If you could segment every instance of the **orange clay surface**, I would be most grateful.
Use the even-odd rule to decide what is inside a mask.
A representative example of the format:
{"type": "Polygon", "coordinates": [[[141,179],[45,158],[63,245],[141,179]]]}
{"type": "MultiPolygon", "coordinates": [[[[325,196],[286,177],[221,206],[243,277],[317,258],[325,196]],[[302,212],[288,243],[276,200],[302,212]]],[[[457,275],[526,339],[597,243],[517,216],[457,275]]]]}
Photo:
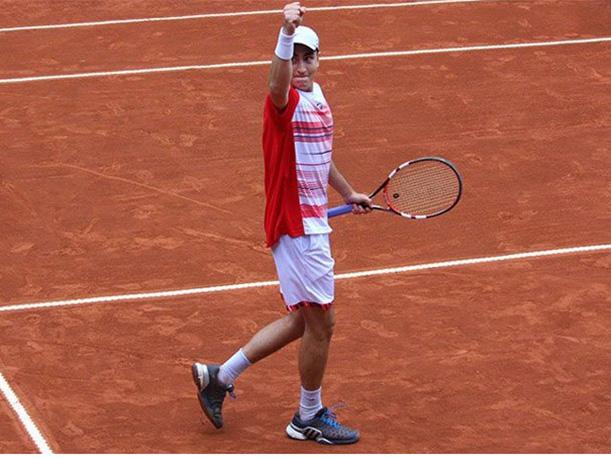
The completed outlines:
{"type": "MultiPolygon", "coordinates": [[[[342,418],[361,430],[364,438],[345,452],[578,452],[609,451],[609,413],[608,368],[611,363],[608,328],[611,323],[609,277],[611,254],[601,254],[463,268],[387,277],[365,283],[356,280],[338,282],[337,328],[325,383],[325,398],[331,402],[342,400],[349,406],[339,412],[342,418]]],[[[3,341],[1,359],[13,385],[19,386],[34,406],[33,413],[46,425],[51,446],[66,453],[121,452],[324,452],[330,449],[285,439],[283,429],[295,410],[299,390],[294,345],[249,369],[237,383],[237,401],[225,401],[226,427],[219,432],[202,420],[188,365],[205,354],[224,359],[254,331],[283,314],[275,306],[277,292],[269,289],[198,298],[59,309],[4,315],[2,322],[3,341]]]]}
{"type": "Polygon", "coordinates": [[[4,454],[37,453],[36,447],[29,439],[25,430],[18,421],[16,416],[7,403],[3,402],[0,408],[0,433],[2,438],[0,441],[0,452],[4,454]]]}
{"type": "MultiPolygon", "coordinates": [[[[275,279],[273,261],[263,242],[263,166],[260,146],[262,109],[268,70],[266,66],[0,85],[0,207],[2,211],[0,282],[0,368],[55,453],[365,452],[398,453],[432,452],[611,453],[611,340],[611,252],[601,252],[337,281],[337,326],[323,392],[326,403],[347,402],[339,417],[362,431],[362,441],[348,448],[331,449],[285,439],[284,428],[297,407],[299,388],[295,344],[251,368],[237,381],[238,400],[225,402],[226,427],[218,432],[203,420],[188,367],[195,360],[225,360],[261,327],[284,314],[276,287],[166,299],[4,312],[3,305],[180,289],[275,279]]],[[[322,62],[319,80],[335,113],[335,164],[357,189],[369,192],[396,164],[421,155],[442,155],[457,164],[465,180],[464,198],[453,212],[431,221],[412,222],[382,214],[334,219],[332,240],[338,273],[528,251],[609,243],[611,184],[611,45],[599,44],[322,62]]],[[[268,15],[2,34],[0,78],[271,59],[279,18],[268,15]]],[[[308,12],[307,19],[320,33],[325,55],[609,36],[609,7],[606,1],[516,1],[336,12],[308,12]]],[[[52,11],[42,1],[25,11],[8,1],[1,27],[82,21],[281,8],[281,2],[109,2],[90,11],[60,1],[52,11]]],[[[0,398],[0,453],[29,453],[37,450],[4,399],[0,398]]]]}

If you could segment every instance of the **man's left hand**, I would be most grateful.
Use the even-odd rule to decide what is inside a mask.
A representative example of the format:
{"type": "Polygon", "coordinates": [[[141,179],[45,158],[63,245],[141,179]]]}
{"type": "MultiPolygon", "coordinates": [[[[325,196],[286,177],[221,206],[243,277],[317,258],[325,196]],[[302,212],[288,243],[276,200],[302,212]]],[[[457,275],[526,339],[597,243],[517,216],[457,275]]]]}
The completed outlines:
{"type": "Polygon", "coordinates": [[[353,214],[366,214],[372,211],[371,207],[372,203],[371,199],[365,194],[354,192],[346,201],[347,203],[352,204],[352,210],[353,214]]]}

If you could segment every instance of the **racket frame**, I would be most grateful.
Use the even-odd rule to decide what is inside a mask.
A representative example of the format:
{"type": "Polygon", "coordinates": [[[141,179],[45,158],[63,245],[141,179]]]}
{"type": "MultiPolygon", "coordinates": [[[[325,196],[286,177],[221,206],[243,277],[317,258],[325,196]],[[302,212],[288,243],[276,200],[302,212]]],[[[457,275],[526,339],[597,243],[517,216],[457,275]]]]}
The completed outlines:
{"type": "MultiPolygon", "coordinates": [[[[370,199],[377,195],[380,191],[383,191],[383,196],[388,208],[378,205],[372,205],[370,208],[374,210],[379,210],[393,213],[405,218],[418,220],[432,218],[447,213],[457,205],[462,195],[463,188],[462,177],[455,166],[448,160],[444,158],[433,156],[426,156],[404,162],[389,173],[388,177],[368,196],[370,199]],[[430,215],[413,215],[393,209],[388,196],[386,187],[394,175],[404,168],[412,164],[425,161],[435,161],[443,163],[451,169],[457,177],[458,185],[458,190],[457,195],[451,206],[430,215]]],[[[352,204],[346,204],[341,206],[330,209],[328,213],[328,217],[333,217],[352,212],[352,204]]]]}

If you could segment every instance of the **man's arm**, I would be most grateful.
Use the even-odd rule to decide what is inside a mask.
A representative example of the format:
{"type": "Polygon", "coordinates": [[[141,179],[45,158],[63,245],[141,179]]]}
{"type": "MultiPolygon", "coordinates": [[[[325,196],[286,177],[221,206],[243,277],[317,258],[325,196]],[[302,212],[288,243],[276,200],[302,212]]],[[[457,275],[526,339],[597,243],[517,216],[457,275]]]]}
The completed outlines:
{"type": "Polygon", "coordinates": [[[371,206],[372,202],[370,198],[365,194],[355,192],[353,188],[338,170],[333,161],[332,160],[329,177],[329,185],[340,194],[346,203],[353,204],[353,213],[358,214],[362,214],[371,212],[371,206]]]}
{"type": "Polygon", "coordinates": [[[281,110],[287,106],[288,102],[288,97],[293,70],[292,65],[293,36],[297,27],[301,25],[305,11],[305,7],[302,7],[299,2],[295,2],[286,5],[283,10],[284,22],[279,36],[277,48],[272,60],[268,83],[271,99],[275,107],[281,110]]]}

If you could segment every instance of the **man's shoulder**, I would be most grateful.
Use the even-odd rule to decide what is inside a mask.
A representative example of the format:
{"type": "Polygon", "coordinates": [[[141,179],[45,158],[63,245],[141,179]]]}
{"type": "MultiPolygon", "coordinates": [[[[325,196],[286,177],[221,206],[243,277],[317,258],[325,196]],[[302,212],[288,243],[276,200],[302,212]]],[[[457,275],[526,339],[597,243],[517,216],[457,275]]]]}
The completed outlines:
{"type": "Polygon", "coordinates": [[[291,117],[295,110],[295,109],[299,102],[300,98],[298,91],[291,87],[289,90],[287,105],[283,108],[278,108],[273,102],[270,94],[267,94],[265,102],[264,112],[265,118],[270,117],[276,121],[281,121],[286,120],[287,117],[291,117]]]}

